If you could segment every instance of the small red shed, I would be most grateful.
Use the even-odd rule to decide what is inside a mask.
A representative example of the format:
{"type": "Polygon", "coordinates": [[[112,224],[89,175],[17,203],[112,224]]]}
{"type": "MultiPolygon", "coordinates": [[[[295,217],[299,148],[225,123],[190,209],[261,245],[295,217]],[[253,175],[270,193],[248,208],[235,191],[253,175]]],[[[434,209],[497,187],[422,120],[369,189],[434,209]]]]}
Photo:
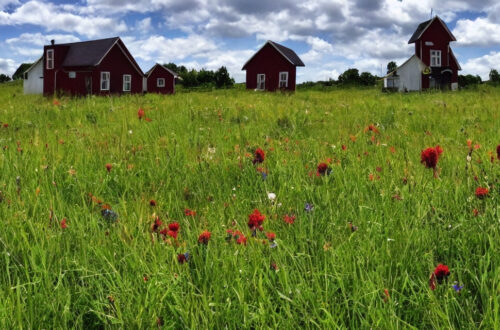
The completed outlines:
{"type": "Polygon", "coordinates": [[[175,79],[180,78],[177,73],[171,70],[160,64],[156,63],[146,74],[146,80],[147,78],[146,86],[146,90],[148,93],[171,94],[175,94],[175,79]]]}
{"type": "Polygon", "coordinates": [[[294,91],[296,86],[296,66],[304,67],[305,65],[295,52],[289,48],[269,40],[244,64],[242,70],[246,70],[246,89],[274,91],[278,89],[283,90],[294,91]]]}
{"type": "Polygon", "coordinates": [[[456,90],[458,87],[458,72],[461,68],[450,46],[450,42],[457,40],[443,21],[437,15],[435,17],[420,24],[408,42],[410,44],[415,43],[415,55],[426,65],[430,68],[430,72],[422,73],[422,89],[431,88],[436,88],[456,90]]]}
{"type": "Polygon", "coordinates": [[[144,74],[135,60],[119,37],[73,43],[55,44],[53,40],[50,45],[44,46],[43,65],[43,95],[51,95],[57,91],[61,91],[72,95],[142,93],[143,89],[143,80],[144,74]]]}

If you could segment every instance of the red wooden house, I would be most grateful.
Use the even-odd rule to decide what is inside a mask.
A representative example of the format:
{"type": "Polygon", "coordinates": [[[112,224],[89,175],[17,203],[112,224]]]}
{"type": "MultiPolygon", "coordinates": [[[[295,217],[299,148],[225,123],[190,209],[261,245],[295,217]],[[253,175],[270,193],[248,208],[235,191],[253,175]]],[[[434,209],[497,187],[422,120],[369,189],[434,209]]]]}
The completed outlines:
{"type": "Polygon", "coordinates": [[[143,93],[143,80],[144,74],[119,37],[81,42],[61,44],[55,44],[53,40],[50,45],[44,46],[43,86],[43,95],[49,95],[59,91],[74,95],[99,94],[143,93]]]}
{"type": "Polygon", "coordinates": [[[162,65],[157,63],[145,74],[147,79],[146,86],[146,90],[148,93],[171,94],[175,93],[175,79],[181,79],[178,74],[162,65]]]}
{"type": "Polygon", "coordinates": [[[458,72],[461,68],[450,46],[450,42],[457,40],[443,21],[437,15],[433,18],[420,24],[408,42],[410,44],[415,43],[415,55],[426,65],[430,68],[430,72],[422,72],[422,80],[421,89],[432,88],[436,88],[456,90],[458,87],[458,72]]]}
{"type": "Polygon", "coordinates": [[[242,70],[246,70],[246,89],[274,91],[278,89],[294,91],[296,84],[296,66],[306,66],[293,50],[272,41],[267,41],[244,65],[242,70]]]}

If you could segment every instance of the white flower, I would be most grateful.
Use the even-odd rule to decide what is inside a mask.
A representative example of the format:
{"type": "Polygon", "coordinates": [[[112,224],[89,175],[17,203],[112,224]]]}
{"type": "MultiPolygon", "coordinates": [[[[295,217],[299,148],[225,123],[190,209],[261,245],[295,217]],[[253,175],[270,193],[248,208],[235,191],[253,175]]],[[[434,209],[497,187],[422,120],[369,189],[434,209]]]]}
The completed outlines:
{"type": "Polygon", "coordinates": [[[268,193],[268,196],[269,200],[274,201],[276,198],[276,194],[271,192],[272,193],[268,193]]]}
{"type": "Polygon", "coordinates": [[[134,132],[131,130],[129,130],[128,133],[131,134],[134,132]]]}
{"type": "Polygon", "coordinates": [[[208,153],[215,154],[216,150],[216,149],[214,146],[213,148],[209,147],[208,148],[208,153]]]}
{"type": "Polygon", "coordinates": [[[467,156],[466,160],[467,158],[467,162],[470,162],[472,158],[470,157],[472,156],[468,155],[467,156]]]}

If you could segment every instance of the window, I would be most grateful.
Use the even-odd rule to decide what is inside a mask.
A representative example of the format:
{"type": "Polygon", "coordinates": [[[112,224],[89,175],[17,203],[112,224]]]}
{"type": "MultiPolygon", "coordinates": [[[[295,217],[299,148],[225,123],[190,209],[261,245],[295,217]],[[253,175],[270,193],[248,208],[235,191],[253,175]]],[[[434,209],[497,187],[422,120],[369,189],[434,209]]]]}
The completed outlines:
{"type": "Polygon", "coordinates": [[[101,82],[100,87],[101,85],[101,91],[109,91],[110,89],[110,73],[108,72],[101,72],[101,82]]]}
{"type": "Polygon", "coordinates": [[[432,67],[441,67],[441,51],[439,50],[431,50],[430,53],[430,60],[431,58],[430,65],[432,67]]]}
{"type": "Polygon", "coordinates": [[[157,87],[165,87],[165,79],[163,78],[157,78],[157,87]]]}
{"type": "Polygon", "coordinates": [[[265,74],[257,74],[257,90],[265,90],[265,74]]]}
{"type": "Polygon", "coordinates": [[[288,86],[288,72],[280,72],[279,75],[279,88],[287,88],[288,86]]]}
{"type": "Polygon", "coordinates": [[[68,77],[72,79],[76,78],[76,72],[72,71],[71,70],[68,74],[68,77]]]}
{"type": "Polygon", "coordinates": [[[130,75],[126,74],[128,75],[123,75],[123,91],[131,91],[131,75],[130,75]]]}
{"type": "Polygon", "coordinates": [[[46,60],[46,69],[53,69],[54,67],[54,51],[53,49],[49,49],[48,51],[47,49],[46,60]]]}
{"type": "Polygon", "coordinates": [[[25,72],[24,75],[24,79],[27,80],[28,78],[28,72],[25,72]]]}

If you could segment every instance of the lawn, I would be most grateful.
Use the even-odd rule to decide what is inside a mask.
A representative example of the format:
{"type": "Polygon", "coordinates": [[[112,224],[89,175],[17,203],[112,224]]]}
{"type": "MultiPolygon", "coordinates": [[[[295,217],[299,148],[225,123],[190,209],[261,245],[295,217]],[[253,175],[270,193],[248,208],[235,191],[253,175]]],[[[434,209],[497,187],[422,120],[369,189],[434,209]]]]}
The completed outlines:
{"type": "Polygon", "coordinates": [[[47,98],[23,95],[21,84],[0,84],[0,328],[155,328],[293,328],[496,328],[500,323],[500,221],[499,190],[500,164],[496,149],[500,141],[500,89],[485,86],[473,91],[441,93],[383,94],[377,89],[316,91],[300,90],[294,94],[262,93],[240,90],[137,96],[75,98],[47,98]],[[434,169],[421,164],[421,150],[439,145],[443,150],[434,169]],[[450,274],[437,284],[432,275],[438,264],[448,265],[450,274]],[[265,218],[261,226],[249,224],[249,216],[256,208],[265,218]],[[489,189],[485,196],[475,196],[478,186],[489,189]],[[258,147],[265,153],[264,162],[254,156],[258,147]],[[319,163],[325,163],[329,170],[317,172],[319,163]],[[209,239],[199,235],[209,230],[209,239]]]}

